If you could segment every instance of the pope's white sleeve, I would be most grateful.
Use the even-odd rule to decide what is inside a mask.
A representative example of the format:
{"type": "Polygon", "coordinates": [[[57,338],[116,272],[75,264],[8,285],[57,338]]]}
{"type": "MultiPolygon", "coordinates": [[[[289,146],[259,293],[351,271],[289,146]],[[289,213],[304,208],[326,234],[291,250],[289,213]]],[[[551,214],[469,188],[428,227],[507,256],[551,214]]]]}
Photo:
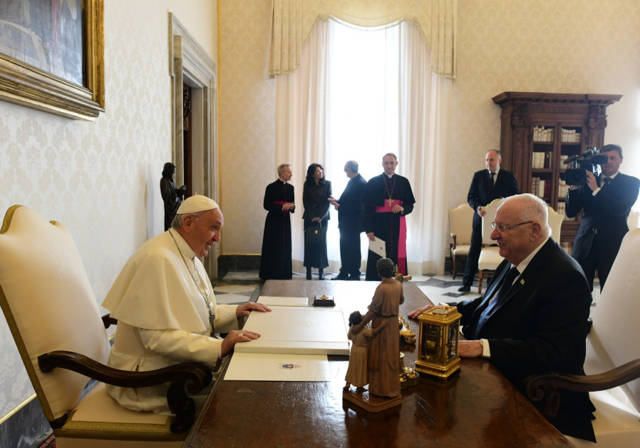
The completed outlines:
{"type": "Polygon", "coordinates": [[[237,305],[220,304],[222,305],[216,305],[215,310],[216,316],[214,322],[214,333],[228,333],[229,331],[239,329],[237,317],[236,315],[237,305]]]}
{"type": "Polygon", "coordinates": [[[142,343],[146,349],[160,355],[175,359],[179,362],[195,361],[204,363],[213,368],[221,355],[221,350],[222,340],[181,330],[160,330],[138,329],[142,343]]]}

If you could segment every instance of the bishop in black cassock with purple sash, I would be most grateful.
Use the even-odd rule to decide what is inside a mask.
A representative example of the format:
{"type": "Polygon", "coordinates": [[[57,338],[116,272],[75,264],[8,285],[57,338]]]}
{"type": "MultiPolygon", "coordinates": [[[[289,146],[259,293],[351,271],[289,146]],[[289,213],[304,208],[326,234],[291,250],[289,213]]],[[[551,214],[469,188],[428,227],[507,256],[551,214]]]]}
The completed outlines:
{"type": "MultiPolygon", "coordinates": [[[[405,216],[413,211],[415,200],[408,179],[394,173],[398,163],[395,154],[386,154],[383,158],[384,173],[369,180],[366,187],[364,198],[364,212],[365,230],[369,239],[377,237],[385,241],[386,251],[386,257],[391,259],[398,267],[398,272],[407,275],[407,268],[406,235],[407,237],[405,216]]],[[[376,263],[380,256],[369,250],[367,262],[366,280],[380,280],[376,270],[376,263]]]]}
{"type": "Polygon", "coordinates": [[[260,272],[260,279],[292,279],[292,255],[290,214],[294,212],[294,187],[287,182],[291,177],[291,170],[289,165],[281,165],[278,170],[281,177],[266,187],[264,199],[264,207],[268,212],[265,223],[263,239],[260,272]]]}

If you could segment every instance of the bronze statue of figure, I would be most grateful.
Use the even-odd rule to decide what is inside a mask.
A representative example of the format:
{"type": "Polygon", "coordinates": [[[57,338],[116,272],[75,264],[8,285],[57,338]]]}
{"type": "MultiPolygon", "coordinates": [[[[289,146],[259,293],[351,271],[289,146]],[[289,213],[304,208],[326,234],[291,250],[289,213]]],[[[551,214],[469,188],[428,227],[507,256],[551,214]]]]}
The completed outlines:
{"type": "Polygon", "coordinates": [[[164,229],[165,231],[169,229],[172,221],[184,197],[186,190],[186,186],[183,185],[177,189],[173,179],[176,168],[173,163],[167,162],[164,166],[160,183],[161,194],[164,202],[164,229]]]}

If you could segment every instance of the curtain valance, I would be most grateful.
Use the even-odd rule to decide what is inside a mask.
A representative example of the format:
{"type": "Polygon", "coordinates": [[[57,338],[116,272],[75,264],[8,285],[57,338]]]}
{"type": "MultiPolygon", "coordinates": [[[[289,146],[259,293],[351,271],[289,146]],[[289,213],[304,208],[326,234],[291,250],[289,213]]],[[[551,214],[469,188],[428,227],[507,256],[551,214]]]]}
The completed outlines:
{"type": "Polygon", "coordinates": [[[455,78],[456,70],[455,54],[456,48],[457,0],[272,0],[270,75],[289,74],[299,66],[302,43],[308,36],[317,19],[329,16],[333,16],[350,23],[361,26],[378,26],[409,18],[418,23],[424,35],[431,52],[432,70],[442,76],[455,78]]]}

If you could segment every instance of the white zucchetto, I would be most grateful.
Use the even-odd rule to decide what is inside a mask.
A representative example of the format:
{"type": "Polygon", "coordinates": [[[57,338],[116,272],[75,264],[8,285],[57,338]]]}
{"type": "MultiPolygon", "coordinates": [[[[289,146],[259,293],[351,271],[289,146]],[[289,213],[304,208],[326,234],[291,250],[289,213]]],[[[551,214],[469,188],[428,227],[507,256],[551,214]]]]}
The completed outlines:
{"type": "Polygon", "coordinates": [[[218,204],[213,200],[205,196],[201,195],[194,195],[189,197],[183,201],[177,211],[177,215],[198,213],[219,208],[218,204]]]}

